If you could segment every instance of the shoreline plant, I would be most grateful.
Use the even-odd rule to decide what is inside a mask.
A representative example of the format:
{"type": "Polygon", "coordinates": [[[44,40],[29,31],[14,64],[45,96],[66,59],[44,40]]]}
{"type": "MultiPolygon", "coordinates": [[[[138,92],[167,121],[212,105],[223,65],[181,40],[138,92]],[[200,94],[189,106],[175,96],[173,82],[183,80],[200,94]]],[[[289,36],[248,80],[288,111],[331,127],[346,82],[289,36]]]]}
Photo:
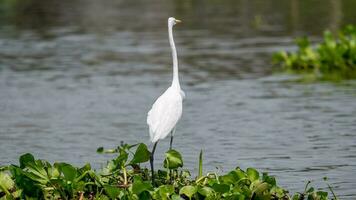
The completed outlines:
{"type": "Polygon", "coordinates": [[[288,72],[297,73],[305,75],[305,78],[311,80],[321,80],[338,81],[348,79],[356,79],[356,26],[348,25],[335,36],[329,31],[325,31],[323,35],[323,40],[319,43],[313,46],[307,36],[305,37],[297,38],[295,42],[298,48],[296,52],[288,52],[284,51],[278,52],[273,55],[273,63],[281,67],[288,72]]]}
{"type": "Polygon", "coordinates": [[[225,174],[218,174],[214,171],[203,175],[203,167],[202,162],[203,156],[201,151],[199,157],[199,169],[197,177],[192,178],[189,171],[183,169],[183,160],[181,154],[173,149],[166,151],[162,169],[155,171],[155,183],[151,183],[151,171],[144,166],[149,160],[151,153],[145,144],[141,143],[133,145],[123,144],[115,149],[98,148],[97,152],[115,154],[114,159],[108,161],[105,167],[98,171],[91,168],[90,163],[78,168],[64,162],[51,164],[44,160],[39,160],[29,153],[22,155],[19,159],[19,165],[8,165],[0,168],[0,199],[24,199],[28,200],[37,199],[77,199],[81,200],[88,199],[97,199],[101,200],[116,199],[130,200],[143,199],[182,200],[186,199],[193,200],[203,199],[212,200],[222,199],[237,200],[267,200],[271,199],[280,200],[317,200],[338,199],[328,184],[333,196],[329,197],[328,192],[315,190],[308,182],[303,192],[290,195],[287,190],[277,185],[275,177],[259,172],[255,168],[240,169],[239,167],[225,174]]]}

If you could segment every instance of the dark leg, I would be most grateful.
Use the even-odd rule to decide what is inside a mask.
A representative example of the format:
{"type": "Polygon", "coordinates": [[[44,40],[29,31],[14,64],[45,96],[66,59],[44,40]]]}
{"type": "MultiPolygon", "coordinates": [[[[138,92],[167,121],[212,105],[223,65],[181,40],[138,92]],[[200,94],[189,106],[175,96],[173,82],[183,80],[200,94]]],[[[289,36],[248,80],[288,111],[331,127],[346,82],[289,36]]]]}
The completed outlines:
{"type": "Polygon", "coordinates": [[[158,142],[159,141],[155,142],[150,156],[150,162],[151,168],[152,178],[151,176],[152,180],[152,184],[153,186],[155,185],[154,182],[154,153],[158,142]]]}
{"type": "Polygon", "coordinates": [[[173,137],[173,132],[171,132],[170,145],[170,149],[169,147],[170,151],[172,149],[173,137]]]}
{"type": "Polygon", "coordinates": [[[174,128],[171,132],[170,145],[170,151],[172,149],[173,139],[176,128],[174,128]]]}

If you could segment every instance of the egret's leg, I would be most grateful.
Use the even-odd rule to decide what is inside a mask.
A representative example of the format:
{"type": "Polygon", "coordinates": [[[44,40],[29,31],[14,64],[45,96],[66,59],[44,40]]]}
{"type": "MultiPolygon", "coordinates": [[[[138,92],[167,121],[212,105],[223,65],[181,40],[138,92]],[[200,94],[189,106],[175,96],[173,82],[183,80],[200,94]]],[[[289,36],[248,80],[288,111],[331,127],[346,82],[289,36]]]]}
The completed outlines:
{"type": "Polygon", "coordinates": [[[171,132],[170,145],[170,151],[172,149],[173,139],[176,128],[174,126],[174,128],[171,132]]]}
{"type": "Polygon", "coordinates": [[[171,131],[170,144],[170,148],[169,148],[171,151],[172,147],[173,139],[173,135],[171,131]]]}
{"type": "Polygon", "coordinates": [[[155,142],[150,156],[151,174],[152,172],[152,184],[154,187],[154,153],[158,142],[159,141],[155,142]]]}

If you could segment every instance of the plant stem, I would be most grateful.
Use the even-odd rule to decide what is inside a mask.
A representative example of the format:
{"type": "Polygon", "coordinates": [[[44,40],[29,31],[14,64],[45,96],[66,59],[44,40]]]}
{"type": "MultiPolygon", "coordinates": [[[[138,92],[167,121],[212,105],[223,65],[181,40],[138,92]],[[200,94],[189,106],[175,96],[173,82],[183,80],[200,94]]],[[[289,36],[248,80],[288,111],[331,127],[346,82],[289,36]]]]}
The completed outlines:
{"type": "Polygon", "coordinates": [[[84,192],[80,192],[80,196],[79,200],[83,200],[83,198],[84,192]]]}
{"type": "Polygon", "coordinates": [[[199,168],[198,177],[201,177],[203,172],[203,171],[202,156],[203,152],[201,149],[199,156],[199,168]]]}
{"type": "Polygon", "coordinates": [[[202,176],[196,180],[196,183],[198,183],[202,180],[208,177],[205,176],[202,176]]]}
{"type": "Polygon", "coordinates": [[[124,180],[124,184],[126,187],[127,183],[127,172],[125,167],[123,168],[124,180]]]}
{"type": "Polygon", "coordinates": [[[306,193],[308,186],[311,182],[312,181],[308,181],[305,187],[304,194],[306,193]]]}
{"type": "Polygon", "coordinates": [[[338,199],[331,186],[329,186],[331,185],[327,183],[329,189],[333,195],[333,197],[336,199],[334,200],[338,200],[338,199]]]}
{"type": "Polygon", "coordinates": [[[0,186],[1,190],[5,192],[6,195],[11,195],[11,193],[4,187],[0,184],[0,186]]]}

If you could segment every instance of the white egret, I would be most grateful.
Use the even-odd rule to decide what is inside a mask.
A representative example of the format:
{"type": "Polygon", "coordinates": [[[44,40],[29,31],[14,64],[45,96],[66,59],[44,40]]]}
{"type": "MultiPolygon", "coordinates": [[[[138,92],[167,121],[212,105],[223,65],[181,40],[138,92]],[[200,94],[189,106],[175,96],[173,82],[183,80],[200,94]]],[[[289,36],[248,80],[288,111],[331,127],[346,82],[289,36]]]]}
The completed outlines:
{"type": "Polygon", "coordinates": [[[147,123],[149,127],[150,141],[154,143],[153,148],[151,154],[150,160],[152,175],[152,182],[154,182],[154,168],[153,164],[154,158],[154,154],[158,141],[165,138],[171,132],[170,149],[172,148],[173,137],[175,130],[176,125],[180,119],[182,114],[182,102],[185,95],[180,86],[178,74],[178,65],[177,54],[173,37],[173,26],[181,21],[171,17],[168,20],[168,25],[169,41],[172,53],[173,65],[173,78],[171,86],[156,100],[151,109],[148,113],[147,118],[147,123]]]}

